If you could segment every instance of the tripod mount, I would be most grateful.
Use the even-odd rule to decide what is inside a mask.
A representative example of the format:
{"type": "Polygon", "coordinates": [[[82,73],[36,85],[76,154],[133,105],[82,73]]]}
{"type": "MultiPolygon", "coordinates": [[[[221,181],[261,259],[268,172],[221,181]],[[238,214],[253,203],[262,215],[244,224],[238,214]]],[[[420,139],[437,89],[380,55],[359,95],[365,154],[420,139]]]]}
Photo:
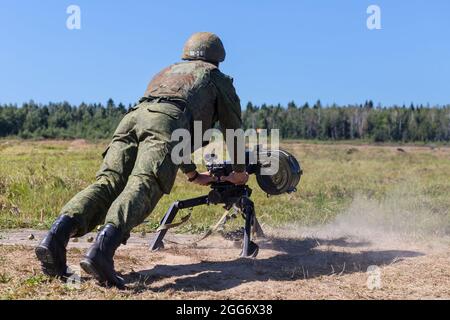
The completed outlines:
{"type": "Polygon", "coordinates": [[[254,204],[250,198],[252,191],[250,187],[246,185],[234,185],[228,182],[216,182],[211,185],[211,190],[208,195],[198,197],[174,202],[170,207],[160,222],[160,226],[150,246],[151,251],[156,251],[164,247],[163,240],[168,230],[165,226],[171,224],[179,210],[192,208],[203,205],[214,205],[223,204],[224,209],[229,210],[234,207],[238,209],[242,214],[245,221],[244,233],[242,250],[240,256],[243,257],[256,257],[258,253],[259,249],[258,245],[251,240],[252,233],[263,235],[262,230],[256,218],[254,204]]]}

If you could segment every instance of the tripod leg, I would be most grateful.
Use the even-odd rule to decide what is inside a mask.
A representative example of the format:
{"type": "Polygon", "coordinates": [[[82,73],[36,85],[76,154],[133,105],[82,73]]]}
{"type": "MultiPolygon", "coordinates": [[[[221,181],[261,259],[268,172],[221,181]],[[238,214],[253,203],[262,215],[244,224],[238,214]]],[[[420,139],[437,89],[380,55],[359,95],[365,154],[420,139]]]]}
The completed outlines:
{"type": "Polygon", "coordinates": [[[253,202],[247,197],[243,197],[241,200],[241,208],[244,214],[245,218],[245,225],[244,232],[243,247],[240,256],[248,258],[249,257],[256,257],[259,251],[258,245],[251,241],[251,235],[252,225],[254,221],[254,215],[255,215],[253,202]]]}
{"type": "Polygon", "coordinates": [[[160,223],[160,226],[155,237],[150,245],[150,250],[152,251],[156,251],[164,248],[164,245],[162,241],[164,237],[167,232],[167,229],[160,228],[162,227],[167,224],[171,223],[175,217],[178,211],[179,211],[178,202],[174,202],[170,207],[164,216],[160,223]]]}
{"type": "Polygon", "coordinates": [[[181,201],[177,201],[173,203],[164,216],[160,223],[160,227],[158,228],[157,233],[150,245],[150,251],[156,251],[163,248],[164,246],[162,241],[164,237],[168,230],[165,226],[171,223],[174,219],[179,210],[182,209],[190,208],[208,203],[208,196],[203,196],[195,198],[181,201]]]}
{"type": "Polygon", "coordinates": [[[213,227],[211,230],[214,231],[218,230],[220,228],[224,228],[225,225],[229,218],[228,219],[229,212],[230,211],[226,210],[220,219],[213,227]]]}
{"type": "Polygon", "coordinates": [[[253,234],[257,236],[255,237],[261,238],[265,238],[265,235],[260,224],[255,215],[254,217],[253,234]]]}

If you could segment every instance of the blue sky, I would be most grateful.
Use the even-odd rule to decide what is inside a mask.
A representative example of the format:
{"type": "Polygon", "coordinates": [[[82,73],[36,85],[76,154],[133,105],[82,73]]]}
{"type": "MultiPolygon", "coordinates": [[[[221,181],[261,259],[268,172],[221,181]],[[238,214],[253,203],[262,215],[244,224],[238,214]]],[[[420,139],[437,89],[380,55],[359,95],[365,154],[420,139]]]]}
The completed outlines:
{"type": "Polygon", "coordinates": [[[323,103],[359,103],[372,98],[376,103],[389,104],[417,103],[450,104],[450,0],[397,0],[393,1],[337,0],[269,1],[265,0],[195,1],[158,1],[54,0],[34,1],[0,0],[0,103],[19,103],[33,99],[38,102],[58,101],[81,102],[105,102],[109,97],[125,103],[134,102],[141,96],[148,82],[154,74],[167,65],[178,61],[183,44],[189,35],[197,31],[211,31],[220,35],[227,49],[227,59],[221,67],[222,71],[234,77],[237,90],[244,105],[249,100],[257,104],[266,103],[313,102],[320,98],[323,103]],[[81,7],[81,30],[67,30],[66,25],[66,9],[71,3],[81,7]],[[367,7],[372,4],[380,5],[382,30],[368,30],[366,26],[367,7]]]}

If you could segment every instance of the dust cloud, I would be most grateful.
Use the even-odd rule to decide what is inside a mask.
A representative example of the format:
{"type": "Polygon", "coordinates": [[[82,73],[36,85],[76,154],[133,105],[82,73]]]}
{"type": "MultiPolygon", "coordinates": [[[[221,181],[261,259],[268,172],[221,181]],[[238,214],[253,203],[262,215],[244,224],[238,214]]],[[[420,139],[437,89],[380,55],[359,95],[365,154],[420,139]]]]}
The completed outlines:
{"type": "Polygon", "coordinates": [[[402,247],[409,245],[426,244],[428,248],[437,250],[442,249],[447,250],[450,245],[450,213],[449,208],[437,205],[429,200],[426,195],[416,191],[412,186],[404,186],[396,189],[381,200],[363,195],[356,195],[348,208],[327,224],[316,226],[307,226],[291,225],[283,227],[283,234],[289,237],[314,238],[321,239],[332,239],[343,238],[368,241],[375,246],[381,246],[385,245],[402,247]]]}

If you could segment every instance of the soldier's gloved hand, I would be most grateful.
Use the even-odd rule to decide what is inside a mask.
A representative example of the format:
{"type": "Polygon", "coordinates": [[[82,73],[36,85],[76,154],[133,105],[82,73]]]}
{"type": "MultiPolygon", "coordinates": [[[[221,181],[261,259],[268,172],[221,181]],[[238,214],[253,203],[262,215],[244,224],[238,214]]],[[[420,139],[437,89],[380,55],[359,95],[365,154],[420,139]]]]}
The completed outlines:
{"type": "Polygon", "coordinates": [[[247,182],[249,178],[249,174],[246,172],[235,172],[233,171],[230,175],[221,178],[221,181],[227,181],[236,185],[243,185],[247,182]]]}
{"type": "Polygon", "coordinates": [[[205,186],[210,184],[216,181],[216,178],[211,176],[209,172],[199,173],[196,171],[189,173],[187,175],[189,181],[199,185],[205,186]]]}

